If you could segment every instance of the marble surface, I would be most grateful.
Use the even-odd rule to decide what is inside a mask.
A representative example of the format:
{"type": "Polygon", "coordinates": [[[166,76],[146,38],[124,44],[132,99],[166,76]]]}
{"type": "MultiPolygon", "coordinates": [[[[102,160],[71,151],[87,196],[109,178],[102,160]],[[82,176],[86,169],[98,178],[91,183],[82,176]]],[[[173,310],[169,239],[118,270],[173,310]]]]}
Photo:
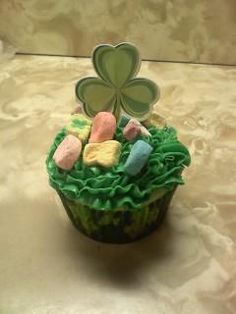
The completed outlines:
{"type": "Polygon", "coordinates": [[[16,46],[19,52],[64,55],[73,55],[88,56],[95,45],[102,42],[114,44],[124,41],[130,41],[139,47],[143,58],[154,60],[186,61],[206,63],[236,64],[236,38],[235,34],[236,24],[235,14],[236,10],[236,0],[216,0],[212,1],[206,0],[191,1],[187,0],[170,1],[162,0],[84,0],[75,1],[61,0],[0,0],[0,36],[16,46]]]}
{"type": "Polygon", "coordinates": [[[236,312],[236,160],[236,105],[236,68],[185,64],[144,62],[140,74],[156,81],[161,87],[161,99],[154,110],[168,119],[169,123],[178,128],[180,139],[191,149],[192,165],[185,173],[186,185],[178,189],[171,205],[167,219],[161,228],[148,237],[136,243],[125,245],[111,245],[97,243],[83,236],[72,227],[56,194],[49,186],[44,162],[48,148],[57,132],[63,125],[69,114],[75,108],[74,84],[81,76],[93,74],[89,60],[85,59],[50,57],[16,56],[12,61],[2,61],[0,68],[0,165],[0,248],[1,252],[0,267],[0,313],[7,314],[56,314],[67,313],[106,314],[110,313],[135,314],[166,314],[232,314],[236,312]]]}

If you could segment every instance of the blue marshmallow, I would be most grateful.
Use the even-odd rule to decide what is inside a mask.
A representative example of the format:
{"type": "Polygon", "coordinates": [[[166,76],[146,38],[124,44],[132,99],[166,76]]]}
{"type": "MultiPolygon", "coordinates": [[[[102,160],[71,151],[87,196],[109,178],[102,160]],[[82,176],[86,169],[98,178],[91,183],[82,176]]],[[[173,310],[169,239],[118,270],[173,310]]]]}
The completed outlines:
{"type": "Polygon", "coordinates": [[[138,174],[145,165],[153,149],[151,145],[150,145],[146,142],[142,140],[138,140],[133,146],[127,159],[124,166],[125,171],[131,176],[138,174]]]}

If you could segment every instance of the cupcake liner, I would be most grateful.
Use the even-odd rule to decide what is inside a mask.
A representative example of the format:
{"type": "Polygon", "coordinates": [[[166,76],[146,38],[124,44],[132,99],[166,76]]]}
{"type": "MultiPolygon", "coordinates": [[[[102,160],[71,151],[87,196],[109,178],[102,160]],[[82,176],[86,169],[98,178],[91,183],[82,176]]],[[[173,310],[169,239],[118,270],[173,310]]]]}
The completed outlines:
{"type": "Polygon", "coordinates": [[[66,211],[73,225],[80,231],[92,239],[103,242],[112,243],[126,243],[134,241],[144,237],[156,229],[162,222],[167,212],[171,200],[176,188],[171,191],[166,193],[157,199],[145,204],[140,208],[136,209],[132,208],[128,209],[116,209],[112,210],[94,209],[72,200],[67,199],[60,191],[57,191],[60,197],[66,211]]]}

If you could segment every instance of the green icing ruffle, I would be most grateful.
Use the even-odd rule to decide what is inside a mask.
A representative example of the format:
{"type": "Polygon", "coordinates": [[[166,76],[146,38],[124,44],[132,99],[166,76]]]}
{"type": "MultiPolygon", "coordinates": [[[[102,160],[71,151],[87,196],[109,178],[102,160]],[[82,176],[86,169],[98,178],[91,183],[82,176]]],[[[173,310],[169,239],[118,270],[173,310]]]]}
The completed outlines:
{"type": "Polygon", "coordinates": [[[57,147],[66,135],[66,131],[63,129],[58,133],[49,151],[48,157],[46,161],[50,185],[54,188],[59,191],[67,198],[71,200],[75,200],[87,206],[97,209],[104,209],[108,210],[120,208],[140,208],[144,203],[149,201],[152,194],[161,190],[171,191],[176,185],[184,183],[181,174],[185,166],[189,165],[191,160],[187,148],[177,140],[175,128],[167,127],[160,129],[153,126],[148,129],[152,136],[150,137],[138,137],[149,143],[153,148],[147,164],[137,176],[129,177],[124,171],[124,164],[130,152],[133,142],[127,142],[122,135],[122,129],[118,127],[114,138],[123,144],[119,164],[107,170],[100,167],[89,167],[84,165],[81,157],[70,171],[65,171],[60,169],[56,166],[52,157],[57,147]]]}

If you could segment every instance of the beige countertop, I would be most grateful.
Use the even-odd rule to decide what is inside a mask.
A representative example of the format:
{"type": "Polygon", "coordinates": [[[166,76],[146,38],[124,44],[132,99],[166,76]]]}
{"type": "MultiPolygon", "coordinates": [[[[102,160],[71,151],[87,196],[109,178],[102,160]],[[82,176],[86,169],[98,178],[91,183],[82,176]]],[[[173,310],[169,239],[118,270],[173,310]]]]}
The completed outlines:
{"type": "Polygon", "coordinates": [[[89,314],[175,314],[223,314],[236,313],[236,149],[236,67],[225,67],[167,63],[143,63],[140,74],[154,80],[161,87],[161,99],[154,110],[168,119],[168,123],[178,128],[180,139],[191,149],[192,166],[185,171],[186,185],[178,189],[171,205],[167,219],[161,228],[145,239],[128,245],[113,245],[97,243],[85,237],[73,228],[55,192],[49,187],[45,166],[46,153],[55,135],[75,106],[74,84],[82,76],[93,74],[89,60],[61,57],[18,56],[0,64],[0,167],[0,314],[62,314],[84,313],[89,314]]]}

